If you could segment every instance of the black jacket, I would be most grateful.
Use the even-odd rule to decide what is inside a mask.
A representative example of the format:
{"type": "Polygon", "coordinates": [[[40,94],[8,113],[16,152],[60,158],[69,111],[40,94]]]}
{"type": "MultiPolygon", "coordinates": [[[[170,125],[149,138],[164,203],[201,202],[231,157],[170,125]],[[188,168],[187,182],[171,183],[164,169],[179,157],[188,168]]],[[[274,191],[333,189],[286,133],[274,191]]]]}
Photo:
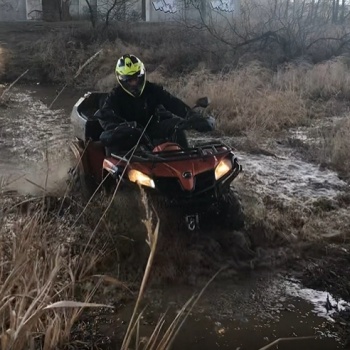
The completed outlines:
{"type": "MultiPolygon", "coordinates": [[[[103,107],[100,109],[99,118],[100,123],[104,130],[111,130],[115,128],[121,123],[127,121],[134,121],[145,127],[149,119],[155,112],[157,105],[163,105],[165,109],[180,117],[185,118],[191,107],[188,106],[179,99],[175,97],[168,92],[160,85],[146,81],[146,84],[143,92],[140,97],[136,98],[130,95],[119,86],[114,88],[107,97],[103,107]]],[[[156,118],[154,116],[151,122],[151,124],[156,123],[156,118]]]]}

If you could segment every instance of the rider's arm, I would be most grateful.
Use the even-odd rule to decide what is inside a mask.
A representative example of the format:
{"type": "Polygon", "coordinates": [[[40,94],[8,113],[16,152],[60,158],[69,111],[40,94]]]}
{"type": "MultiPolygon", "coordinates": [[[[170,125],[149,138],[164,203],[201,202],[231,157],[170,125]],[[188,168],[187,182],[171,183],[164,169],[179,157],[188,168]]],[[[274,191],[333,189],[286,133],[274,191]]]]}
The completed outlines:
{"type": "Polygon", "coordinates": [[[119,124],[125,121],[122,117],[119,116],[118,109],[118,99],[114,90],[112,90],[112,91],[107,97],[104,104],[100,110],[99,109],[98,118],[101,125],[104,130],[112,130],[116,128],[119,124]]]}
{"type": "Polygon", "coordinates": [[[190,110],[191,110],[190,107],[178,98],[174,96],[164,89],[162,86],[154,84],[154,91],[159,103],[165,107],[165,109],[180,117],[185,118],[190,110]]]}

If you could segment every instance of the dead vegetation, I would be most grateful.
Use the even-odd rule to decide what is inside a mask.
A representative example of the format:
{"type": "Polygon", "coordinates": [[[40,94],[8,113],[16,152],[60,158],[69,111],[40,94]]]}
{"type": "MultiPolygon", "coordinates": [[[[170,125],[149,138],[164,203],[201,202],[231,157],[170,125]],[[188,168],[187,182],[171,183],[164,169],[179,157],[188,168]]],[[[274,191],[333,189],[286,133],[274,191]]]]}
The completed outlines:
{"type": "Polygon", "coordinates": [[[10,56],[8,52],[5,48],[0,46],[0,76],[4,74],[5,72],[5,68],[8,63],[8,61],[10,58],[10,56]]]}
{"type": "MultiPolygon", "coordinates": [[[[41,210],[43,204],[39,202],[34,213],[20,213],[10,198],[6,204],[2,196],[2,211],[0,249],[1,263],[0,278],[1,282],[0,297],[1,349],[34,349],[39,346],[45,349],[51,349],[68,343],[71,330],[82,311],[82,307],[88,305],[73,303],[78,300],[85,303],[89,302],[99,284],[77,296],[76,289],[92,271],[99,258],[99,254],[90,252],[89,256],[72,256],[67,239],[73,235],[69,226],[59,221],[48,218],[46,212],[41,210]]],[[[25,206],[25,201],[21,206],[25,206]]]]}
{"type": "MultiPolygon", "coordinates": [[[[128,287],[129,283],[123,283],[119,278],[120,253],[123,253],[123,240],[114,239],[108,234],[112,233],[118,238],[118,232],[111,232],[112,227],[102,221],[114,198],[108,198],[102,204],[99,196],[100,207],[93,202],[82,209],[78,196],[71,197],[66,195],[60,198],[49,195],[35,197],[29,196],[24,197],[7,191],[8,181],[2,180],[0,190],[1,215],[0,230],[0,337],[1,349],[44,349],[89,348],[92,344],[88,334],[84,333],[85,337],[80,338],[76,331],[90,327],[79,323],[83,314],[88,307],[98,310],[89,316],[90,320],[100,314],[106,315],[106,310],[115,308],[104,301],[111,300],[110,290],[114,306],[118,304],[118,296],[123,299],[127,293],[134,299],[134,292],[128,287]],[[107,270],[112,275],[106,275],[107,270]]],[[[142,196],[145,205],[146,217],[144,221],[146,236],[139,242],[149,246],[149,257],[145,266],[139,255],[137,272],[145,267],[134,310],[127,328],[121,329],[122,336],[121,349],[130,349],[131,343],[135,344],[134,349],[153,349],[164,350],[169,349],[191,310],[209,284],[217,274],[212,277],[199,294],[189,299],[171,323],[165,323],[165,315],[161,315],[154,330],[145,343],[145,337],[140,338],[140,323],[143,313],[140,306],[151,274],[158,241],[159,229],[159,218],[153,218],[155,212],[149,207],[145,196],[142,196]]],[[[121,339],[114,339],[118,344],[121,339]]],[[[102,339],[102,345],[107,340],[102,339]]]]}
{"type": "Polygon", "coordinates": [[[348,114],[345,114],[336,119],[331,124],[322,126],[317,130],[315,132],[318,142],[306,146],[307,154],[312,154],[322,166],[334,169],[339,172],[339,176],[345,180],[349,180],[350,176],[350,165],[348,156],[350,147],[349,138],[350,122],[348,114]]]}

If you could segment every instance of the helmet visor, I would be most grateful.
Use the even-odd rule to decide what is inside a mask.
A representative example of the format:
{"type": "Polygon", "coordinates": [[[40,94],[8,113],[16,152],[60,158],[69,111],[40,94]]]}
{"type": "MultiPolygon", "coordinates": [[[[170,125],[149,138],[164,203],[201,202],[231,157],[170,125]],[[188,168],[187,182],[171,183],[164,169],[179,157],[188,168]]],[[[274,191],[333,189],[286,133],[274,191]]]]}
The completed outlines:
{"type": "Polygon", "coordinates": [[[140,71],[132,75],[118,75],[119,82],[124,89],[125,90],[131,94],[136,97],[140,95],[142,93],[145,83],[145,74],[140,71]]]}
{"type": "Polygon", "coordinates": [[[118,79],[121,81],[125,81],[134,80],[140,78],[142,78],[144,76],[144,72],[140,71],[139,71],[134,74],[130,75],[122,75],[118,74],[118,79]]]}

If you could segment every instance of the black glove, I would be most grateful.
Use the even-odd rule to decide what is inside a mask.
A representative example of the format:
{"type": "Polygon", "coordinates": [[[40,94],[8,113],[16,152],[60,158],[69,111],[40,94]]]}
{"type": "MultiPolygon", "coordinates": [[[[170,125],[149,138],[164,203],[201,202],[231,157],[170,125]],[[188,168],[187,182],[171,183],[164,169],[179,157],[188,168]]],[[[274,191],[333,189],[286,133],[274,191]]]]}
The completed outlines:
{"type": "Polygon", "coordinates": [[[180,123],[178,126],[179,129],[191,129],[195,130],[199,132],[206,132],[213,131],[215,128],[215,120],[212,116],[206,117],[199,113],[191,113],[191,116],[187,119],[180,123]]]}
{"type": "Polygon", "coordinates": [[[118,130],[118,129],[120,130],[128,128],[136,128],[137,126],[137,122],[135,121],[131,121],[133,122],[124,122],[119,124],[114,130],[118,130]]]}
{"type": "Polygon", "coordinates": [[[157,121],[160,122],[164,120],[173,118],[174,116],[174,114],[169,111],[165,109],[163,105],[158,105],[155,112],[155,116],[157,117],[157,121]]]}
{"type": "Polygon", "coordinates": [[[135,144],[142,133],[139,129],[135,128],[136,123],[132,122],[130,123],[123,123],[117,126],[115,129],[102,132],[100,136],[100,140],[105,147],[110,147],[119,144],[125,147],[131,148],[133,144],[135,144]],[[130,143],[132,145],[129,147],[130,143]]]}

